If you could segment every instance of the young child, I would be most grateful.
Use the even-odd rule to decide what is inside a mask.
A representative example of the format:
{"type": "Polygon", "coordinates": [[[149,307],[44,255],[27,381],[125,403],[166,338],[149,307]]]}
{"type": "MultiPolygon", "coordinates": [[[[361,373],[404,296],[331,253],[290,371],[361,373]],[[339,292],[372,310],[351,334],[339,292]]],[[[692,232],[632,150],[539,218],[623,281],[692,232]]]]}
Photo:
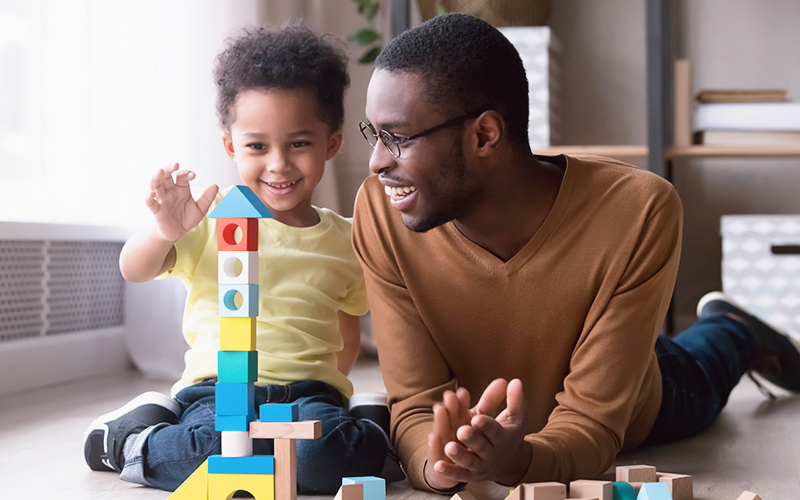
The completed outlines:
{"type": "MultiPolygon", "coordinates": [[[[279,30],[251,30],[232,40],[217,58],[214,76],[218,91],[217,106],[225,151],[236,162],[241,179],[273,213],[274,219],[259,219],[259,315],[257,319],[258,376],[254,413],[265,402],[298,403],[300,420],[322,420],[323,438],[297,441],[297,490],[303,493],[336,493],[343,476],[385,476],[390,480],[403,477],[385,431],[373,421],[355,418],[345,409],[353,388],[346,376],[357,358],[360,342],[358,316],[368,312],[363,275],[350,244],[351,220],[311,205],[312,192],[322,178],[325,162],[334,156],[342,143],[343,95],[349,81],[343,44],[332,37],[320,37],[304,26],[290,25],[279,30]]],[[[214,429],[216,365],[219,337],[216,220],[204,216],[223,196],[213,184],[195,201],[188,186],[196,175],[175,165],[155,173],[146,202],[155,217],[155,227],[128,240],[119,258],[122,275],[131,282],[143,282],[159,276],[179,276],[189,289],[182,328],[189,346],[184,374],[171,390],[174,399],[155,392],[144,393],[119,409],[97,418],[86,433],[85,458],[91,469],[121,472],[120,479],[174,491],[209,455],[221,453],[221,434],[214,429]]],[[[272,440],[254,440],[254,454],[272,454],[272,440]]]]}

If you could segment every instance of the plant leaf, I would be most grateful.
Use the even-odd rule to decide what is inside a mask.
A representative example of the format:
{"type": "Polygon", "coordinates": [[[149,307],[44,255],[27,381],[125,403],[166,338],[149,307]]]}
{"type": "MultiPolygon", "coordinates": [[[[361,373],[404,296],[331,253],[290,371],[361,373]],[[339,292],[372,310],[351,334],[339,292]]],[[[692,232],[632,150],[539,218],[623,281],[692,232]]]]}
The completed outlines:
{"type": "Polygon", "coordinates": [[[379,39],[379,34],[375,30],[369,29],[362,29],[348,37],[348,41],[357,45],[362,46],[366,46],[371,44],[375,42],[379,39]]]}
{"type": "Polygon", "coordinates": [[[376,2],[376,3],[372,4],[367,7],[366,7],[364,15],[365,16],[367,20],[373,20],[377,14],[380,8],[380,3],[376,2]]]}
{"type": "Polygon", "coordinates": [[[436,16],[440,16],[444,15],[448,13],[448,10],[441,4],[437,3],[436,8],[436,16]]]}
{"type": "Polygon", "coordinates": [[[381,50],[381,46],[375,46],[363,54],[358,61],[361,64],[369,64],[375,61],[381,50]]]}

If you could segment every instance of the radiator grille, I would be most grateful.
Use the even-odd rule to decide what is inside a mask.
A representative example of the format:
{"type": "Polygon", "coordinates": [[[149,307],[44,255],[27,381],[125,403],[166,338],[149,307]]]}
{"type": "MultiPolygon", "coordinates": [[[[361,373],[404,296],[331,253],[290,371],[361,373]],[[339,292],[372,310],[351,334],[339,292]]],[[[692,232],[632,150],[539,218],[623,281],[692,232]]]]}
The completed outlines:
{"type": "Polygon", "coordinates": [[[6,240],[0,242],[0,342],[24,338],[106,328],[124,324],[124,281],[118,269],[118,261],[122,243],[95,241],[6,240]]]}

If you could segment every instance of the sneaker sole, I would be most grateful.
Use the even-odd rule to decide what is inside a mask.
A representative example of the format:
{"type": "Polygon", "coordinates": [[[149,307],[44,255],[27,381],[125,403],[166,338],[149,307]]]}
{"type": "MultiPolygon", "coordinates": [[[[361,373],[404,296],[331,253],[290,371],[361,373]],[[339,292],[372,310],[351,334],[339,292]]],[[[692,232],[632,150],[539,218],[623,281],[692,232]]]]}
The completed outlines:
{"type": "Polygon", "coordinates": [[[141,394],[130,401],[123,406],[115,410],[102,415],[94,420],[86,430],[83,440],[85,443],[92,431],[101,429],[108,423],[124,415],[138,407],[150,404],[161,406],[170,411],[178,417],[180,416],[181,412],[180,406],[171,398],[163,394],[152,391],[141,394]]]}

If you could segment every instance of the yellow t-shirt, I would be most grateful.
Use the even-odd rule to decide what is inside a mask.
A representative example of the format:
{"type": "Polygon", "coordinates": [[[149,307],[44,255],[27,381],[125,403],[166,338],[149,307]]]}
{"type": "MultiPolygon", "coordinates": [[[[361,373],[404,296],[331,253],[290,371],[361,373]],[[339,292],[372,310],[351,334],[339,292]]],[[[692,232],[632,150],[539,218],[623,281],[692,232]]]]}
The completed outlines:
{"type": "MultiPolygon", "coordinates": [[[[258,378],[257,385],[284,384],[304,380],[318,380],[334,386],[347,398],[353,393],[352,383],[337,369],[336,353],[344,347],[336,312],[340,310],[352,315],[364,315],[368,310],[363,274],[351,246],[350,236],[352,221],[329,210],[315,207],[321,220],[315,226],[303,228],[292,227],[271,219],[259,219],[259,314],[257,318],[258,378]]],[[[217,354],[219,344],[217,220],[206,218],[176,243],[177,259],[174,268],[164,275],[181,277],[188,291],[183,321],[183,333],[190,347],[185,356],[186,367],[181,378],[172,388],[173,397],[181,389],[217,375],[217,354]]],[[[221,192],[214,204],[222,199],[221,192]]]]}

